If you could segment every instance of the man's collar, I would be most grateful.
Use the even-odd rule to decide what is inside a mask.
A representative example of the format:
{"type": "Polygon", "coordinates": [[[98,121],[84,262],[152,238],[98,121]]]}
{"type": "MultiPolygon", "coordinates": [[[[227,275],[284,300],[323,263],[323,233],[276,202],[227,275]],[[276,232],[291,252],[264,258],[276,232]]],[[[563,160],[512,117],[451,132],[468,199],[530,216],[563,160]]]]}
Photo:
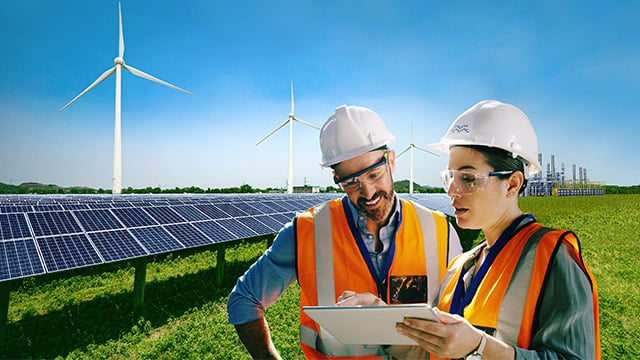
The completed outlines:
{"type": "MultiPolygon", "coordinates": [[[[400,208],[400,199],[397,193],[394,190],[393,194],[394,198],[394,204],[386,223],[382,226],[387,226],[392,223],[396,222],[399,216],[400,208]]],[[[358,219],[361,215],[365,218],[365,222],[369,220],[364,215],[360,213],[354,204],[349,200],[346,202],[348,202],[354,222],[358,224],[358,219]]]]}

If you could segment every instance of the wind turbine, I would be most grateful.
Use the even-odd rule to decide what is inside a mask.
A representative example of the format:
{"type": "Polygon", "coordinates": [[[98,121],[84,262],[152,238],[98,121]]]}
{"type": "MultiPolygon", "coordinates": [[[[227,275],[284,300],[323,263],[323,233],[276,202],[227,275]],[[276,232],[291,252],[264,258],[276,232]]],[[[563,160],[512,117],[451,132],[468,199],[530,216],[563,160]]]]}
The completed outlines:
{"type": "Polygon", "coordinates": [[[118,55],[114,60],[115,66],[107,70],[101,75],[88,87],[59,110],[62,111],[68,107],[82,96],[107,78],[115,72],[116,74],[115,101],[115,116],[114,137],[113,160],[112,194],[120,194],[122,186],[122,164],[121,141],[121,70],[124,69],[139,77],[152,81],[194,96],[193,93],[163,81],[148,74],[129,65],[125,65],[124,58],[124,42],[122,26],[121,7],[119,2],[119,50],[118,55]]]}
{"type": "Polygon", "coordinates": [[[315,129],[320,130],[320,128],[314,125],[304,121],[298,118],[294,115],[294,102],[293,87],[293,83],[291,80],[291,111],[287,119],[282,122],[281,124],[259,141],[256,144],[256,146],[264,141],[276,132],[283,127],[288,124],[289,126],[289,142],[288,165],[287,193],[293,193],[293,122],[296,121],[304,125],[311,127],[315,129]]]}
{"type": "Polygon", "coordinates": [[[413,176],[413,169],[414,159],[413,150],[414,148],[425,152],[439,157],[439,154],[415,145],[414,140],[413,121],[411,124],[411,141],[410,145],[396,156],[397,159],[406,152],[410,150],[410,176],[409,193],[413,195],[413,183],[414,185],[413,176]]]}

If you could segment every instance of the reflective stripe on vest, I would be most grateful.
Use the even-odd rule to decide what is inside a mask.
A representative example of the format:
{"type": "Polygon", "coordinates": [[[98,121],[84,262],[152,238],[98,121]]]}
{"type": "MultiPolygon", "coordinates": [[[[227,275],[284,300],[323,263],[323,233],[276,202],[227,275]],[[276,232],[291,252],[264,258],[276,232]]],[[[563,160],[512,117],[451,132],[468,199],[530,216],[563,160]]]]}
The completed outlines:
{"type": "Polygon", "coordinates": [[[316,287],[317,291],[318,305],[334,305],[336,301],[335,289],[334,288],[335,278],[333,268],[333,244],[332,237],[331,216],[329,204],[330,203],[326,202],[313,209],[314,213],[314,227],[316,263],[316,274],[324,274],[316,278],[317,283],[316,287]]]}
{"type": "MultiPolygon", "coordinates": [[[[301,288],[301,306],[312,305],[335,305],[338,295],[347,288],[336,289],[336,284],[343,284],[348,275],[349,289],[359,292],[377,293],[377,288],[358,250],[346,220],[346,216],[341,201],[337,199],[323,203],[298,216],[296,223],[296,238],[298,261],[298,278],[301,288]],[[346,264],[334,263],[335,258],[350,259],[346,264]],[[334,244],[341,244],[337,249],[334,244]]],[[[393,263],[389,275],[418,275],[427,277],[427,298],[430,303],[436,298],[440,280],[447,272],[449,225],[444,215],[406,201],[402,200],[402,221],[398,226],[395,239],[398,249],[394,257],[402,260],[402,265],[393,263]],[[428,239],[421,244],[416,241],[421,238],[428,239]],[[420,260],[414,257],[421,253],[420,260]]],[[[339,342],[301,311],[300,338],[306,355],[309,348],[330,356],[360,356],[369,355],[384,356],[381,346],[346,345],[339,342]]]]}
{"type": "MultiPolygon", "coordinates": [[[[516,345],[521,348],[528,349],[531,341],[534,321],[539,305],[541,291],[544,285],[548,268],[560,245],[567,246],[569,253],[579,265],[592,284],[596,335],[596,354],[600,354],[597,300],[597,288],[593,276],[581,257],[578,240],[573,233],[545,228],[534,222],[523,227],[504,247],[482,281],[474,298],[464,309],[464,317],[475,326],[495,330],[494,336],[510,345],[516,345]]],[[[452,296],[462,268],[474,261],[479,247],[460,256],[454,260],[442,284],[442,291],[438,307],[446,310],[450,309],[452,296]]]]}
{"type": "Polygon", "coordinates": [[[448,264],[448,237],[449,226],[445,216],[441,214],[436,215],[435,213],[414,204],[415,211],[420,223],[424,238],[429,240],[424,242],[424,255],[426,260],[428,283],[428,304],[433,304],[438,294],[439,286],[433,286],[432,284],[439,284],[446,273],[447,265],[439,266],[443,264],[448,264]],[[429,239],[444,239],[446,242],[438,241],[433,241],[429,239]],[[425,229],[431,229],[430,233],[425,233],[425,229]],[[448,234],[445,236],[441,235],[448,234]]]}

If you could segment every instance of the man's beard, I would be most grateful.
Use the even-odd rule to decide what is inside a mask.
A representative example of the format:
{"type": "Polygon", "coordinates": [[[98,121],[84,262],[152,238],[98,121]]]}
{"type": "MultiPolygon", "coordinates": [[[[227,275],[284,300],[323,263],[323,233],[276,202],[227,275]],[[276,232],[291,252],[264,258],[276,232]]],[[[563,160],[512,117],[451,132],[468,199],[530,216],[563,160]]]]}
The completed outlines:
{"type": "Polygon", "coordinates": [[[370,220],[374,222],[381,222],[386,221],[393,207],[394,203],[394,193],[392,192],[390,193],[382,190],[377,192],[369,199],[361,198],[363,197],[358,198],[357,202],[356,207],[360,213],[370,220]],[[365,203],[380,196],[380,205],[374,209],[368,209],[365,203]]]}

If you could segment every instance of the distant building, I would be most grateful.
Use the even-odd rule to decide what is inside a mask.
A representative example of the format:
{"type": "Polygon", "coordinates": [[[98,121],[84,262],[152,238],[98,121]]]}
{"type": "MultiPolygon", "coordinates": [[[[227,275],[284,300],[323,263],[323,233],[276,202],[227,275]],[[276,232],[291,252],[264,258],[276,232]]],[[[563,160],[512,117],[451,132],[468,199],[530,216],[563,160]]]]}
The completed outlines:
{"type": "MultiPolygon", "coordinates": [[[[551,154],[550,163],[546,163],[546,173],[541,172],[531,177],[525,190],[525,196],[575,196],[604,195],[604,183],[592,181],[587,177],[587,169],[579,166],[578,177],[576,180],[576,165],[572,164],[572,176],[570,181],[566,179],[564,162],[561,166],[561,171],[556,171],[555,162],[555,156],[551,154]]],[[[542,161],[542,153],[538,153],[538,158],[542,169],[544,169],[542,161]]]]}
{"type": "Polygon", "coordinates": [[[293,193],[320,193],[320,187],[318,186],[313,186],[306,185],[302,186],[294,186],[293,189],[293,193]]]}

